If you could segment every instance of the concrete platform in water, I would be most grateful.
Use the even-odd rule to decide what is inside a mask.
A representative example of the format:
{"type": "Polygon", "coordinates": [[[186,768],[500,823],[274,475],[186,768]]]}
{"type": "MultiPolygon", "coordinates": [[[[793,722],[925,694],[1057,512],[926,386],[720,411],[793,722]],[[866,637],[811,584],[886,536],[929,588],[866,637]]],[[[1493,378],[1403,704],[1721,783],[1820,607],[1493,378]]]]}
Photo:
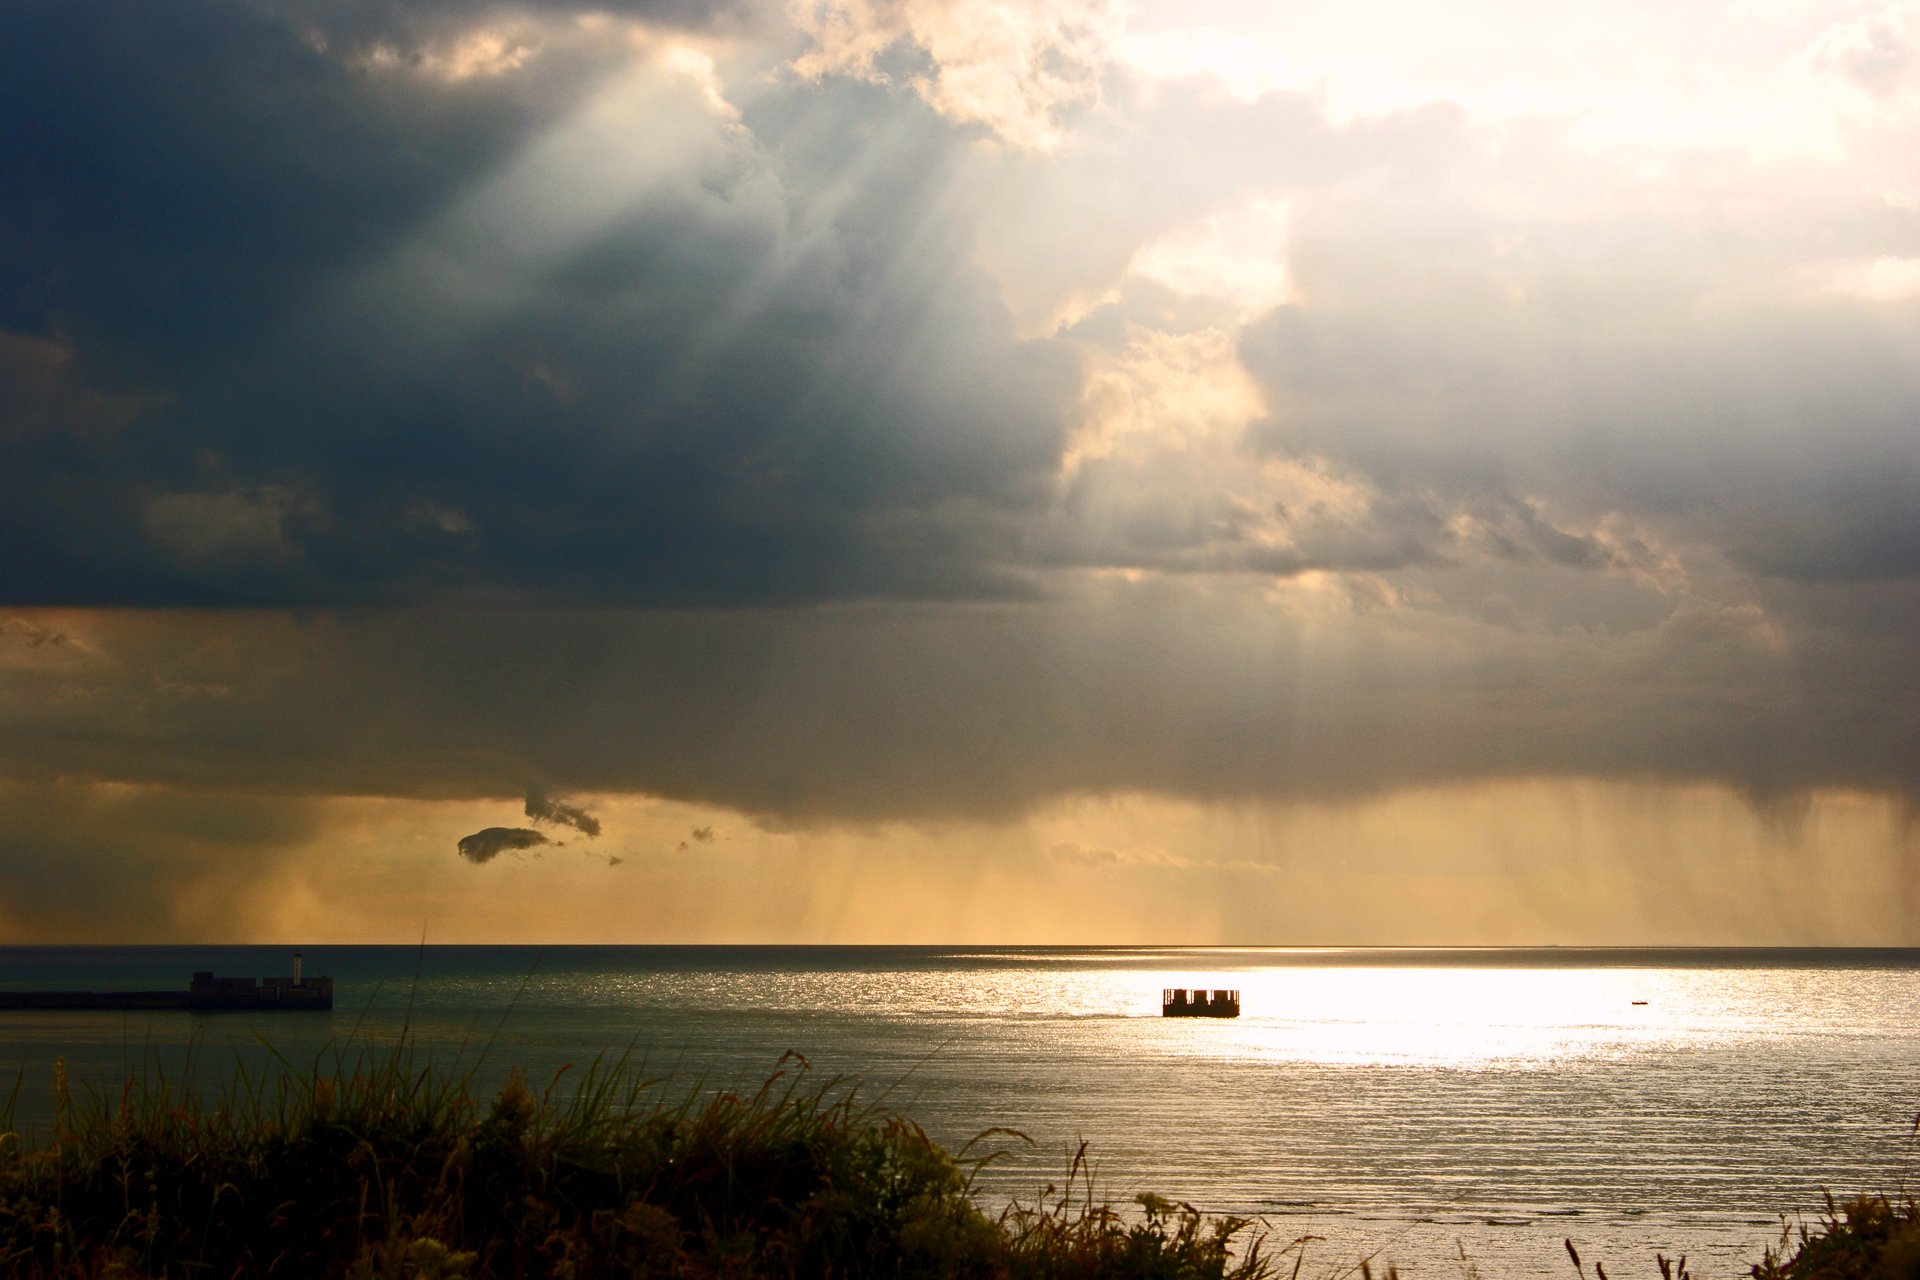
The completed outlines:
{"type": "Polygon", "coordinates": [[[1174,989],[1163,989],[1162,1015],[1169,1017],[1200,1017],[1235,1018],[1240,1015],[1240,994],[1239,990],[1174,989]]]}

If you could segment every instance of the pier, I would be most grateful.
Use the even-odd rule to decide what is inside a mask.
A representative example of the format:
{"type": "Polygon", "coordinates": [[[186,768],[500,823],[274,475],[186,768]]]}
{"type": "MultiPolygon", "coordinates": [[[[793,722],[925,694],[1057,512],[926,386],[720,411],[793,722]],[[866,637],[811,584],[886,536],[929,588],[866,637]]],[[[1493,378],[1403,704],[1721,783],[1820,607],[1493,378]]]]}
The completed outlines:
{"type": "Polygon", "coordinates": [[[177,1010],[195,1012],[241,1011],[325,1011],[333,1009],[334,986],[332,977],[302,977],[300,953],[294,953],[292,976],[268,977],[218,977],[210,971],[194,972],[186,990],[124,991],[54,990],[32,991],[0,991],[0,1011],[154,1011],[177,1010]]]}

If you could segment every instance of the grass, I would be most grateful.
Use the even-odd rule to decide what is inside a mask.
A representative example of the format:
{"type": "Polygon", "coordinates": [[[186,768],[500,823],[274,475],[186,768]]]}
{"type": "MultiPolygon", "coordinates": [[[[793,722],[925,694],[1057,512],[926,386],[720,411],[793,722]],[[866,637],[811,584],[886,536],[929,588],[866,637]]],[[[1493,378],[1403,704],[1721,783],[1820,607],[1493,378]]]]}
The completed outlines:
{"type": "Polygon", "coordinates": [[[1132,1215],[1095,1200],[1081,1158],[1059,1188],[991,1217],[974,1200],[972,1179],[985,1160],[948,1154],[907,1118],[861,1102],[845,1081],[815,1082],[795,1054],[755,1093],[676,1094],[621,1059],[562,1073],[539,1090],[518,1074],[492,1097],[475,1096],[471,1075],[437,1073],[405,1047],[321,1066],[237,1075],[211,1103],[151,1072],[114,1095],[75,1090],[56,1068],[51,1138],[31,1146],[11,1132],[0,1138],[0,1274],[27,1277],[257,1276],[450,1277],[818,1277],[841,1276],[1238,1278],[1273,1275],[1261,1238],[1243,1218],[1206,1218],[1189,1206],[1143,1195],[1132,1215]]]}
{"type": "Polygon", "coordinates": [[[1818,1224],[1783,1240],[1780,1250],[1769,1250],[1762,1262],[1753,1268],[1753,1280],[1913,1280],[1920,1275],[1920,1205],[1913,1197],[1863,1196],[1837,1204],[1830,1195],[1818,1224]]]}
{"type": "MultiPolygon", "coordinates": [[[[9,1130],[21,1084],[0,1106],[0,1275],[39,1278],[332,1276],[421,1280],[494,1277],[941,1277],[1180,1280],[1299,1280],[1305,1239],[1270,1254],[1253,1223],[1147,1195],[1127,1214],[1096,1198],[1081,1149],[1060,1185],[990,1217],[976,1202],[972,1180],[989,1158],[947,1153],[906,1117],[859,1101],[850,1083],[816,1080],[793,1053],[755,1093],[673,1093],[622,1058],[562,1072],[538,1090],[521,1074],[492,1096],[476,1096],[472,1074],[436,1072],[405,1047],[261,1073],[240,1070],[210,1103],[152,1071],[113,1094],[75,1090],[56,1067],[51,1137],[31,1145],[9,1130]]],[[[1912,1198],[1865,1197],[1828,1206],[1751,1269],[1753,1280],[1920,1280],[1920,1207],[1912,1198]]],[[[1656,1258],[1662,1280],[1693,1280],[1685,1262],[1656,1258]]],[[[1583,1280],[1588,1270],[1569,1240],[1566,1249],[1583,1280]]],[[[1342,1274],[1373,1275],[1366,1260],[1342,1274]]]]}

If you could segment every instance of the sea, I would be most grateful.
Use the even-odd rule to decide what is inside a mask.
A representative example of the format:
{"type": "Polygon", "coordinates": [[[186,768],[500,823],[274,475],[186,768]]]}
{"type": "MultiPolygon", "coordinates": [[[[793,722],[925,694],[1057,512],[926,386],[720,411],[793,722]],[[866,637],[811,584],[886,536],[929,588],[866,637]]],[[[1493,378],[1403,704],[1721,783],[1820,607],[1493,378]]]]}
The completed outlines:
{"type": "MultiPolygon", "coordinates": [[[[1836,1198],[1920,1188],[1920,950],[1482,950],[1126,948],[310,946],[301,947],[305,972],[336,980],[332,1013],[0,1013],[0,1096],[13,1089],[13,1124],[31,1140],[49,1127],[55,1061],[79,1087],[114,1094],[141,1073],[216,1092],[242,1070],[258,1075],[398,1046],[494,1089],[515,1069],[564,1093],[589,1062],[623,1060],[667,1097],[778,1084],[855,1090],[857,1101],[908,1116],[950,1149],[985,1158],[974,1187],[989,1211],[1072,1190],[1127,1207],[1141,1191],[1252,1221],[1287,1274],[1338,1278],[1395,1265],[1403,1276],[1568,1277],[1567,1242],[1613,1277],[1656,1276],[1661,1254],[1703,1278],[1739,1275],[1836,1198]],[[1162,991],[1171,987],[1239,990],[1238,1019],[1162,1018],[1162,991]]],[[[292,947],[0,948],[0,988],[178,989],[196,969],[234,976],[287,974],[292,947]]]]}

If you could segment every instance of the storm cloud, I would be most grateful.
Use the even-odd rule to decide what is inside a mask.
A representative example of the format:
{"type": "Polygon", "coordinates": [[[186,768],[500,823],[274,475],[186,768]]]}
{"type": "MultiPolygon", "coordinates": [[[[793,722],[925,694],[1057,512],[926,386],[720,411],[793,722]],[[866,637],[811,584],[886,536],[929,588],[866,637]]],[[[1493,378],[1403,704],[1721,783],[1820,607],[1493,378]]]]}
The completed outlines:
{"type": "Polygon", "coordinates": [[[966,264],[959,227],[939,208],[941,167],[961,143],[926,113],[903,112],[860,154],[847,152],[838,122],[883,101],[879,89],[770,87],[741,114],[715,101],[697,66],[653,56],[611,64],[602,42],[557,19],[538,36],[542,56],[501,76],[386,57],[380,34],[337,45],[290,16],[195,3],[83,13],[62,5],[9,6],[1,34],[15,51],[0,106],[23,122],[0,146],[0,269],[11,302],[0,329],[48,345],[58,384],[37,397],[140,406],[117,430],[73,412],[3,433],[9,532],[0,549],[10,599],[48,603],[277,604],[403,600],[471,584],[537,596],[636,602],[806,600],[875,592],[933,596],[998,590],[960,511],[1031,506],[1058,451],[1076,391],[1076,357],[1058,342],[1018,339],[984,275],[966,264]],[[156,66],[194,67],[187,92],[156,66]]]}
{"type": "MultiPolygon", "coordinates": [[[[1495,42],[1413,12],[1384,31],[1340,12],[1284,32],[1235,0],[1203,0],[1195,13],[1044,0],[977,40],[965,4],[440,3],[17,0],[0,12],[0,780],[36,824],[64,804],[115,853],[78,881],[146,883],[140,812],[101,800],[119,786],[242,814],[327,800],[474,805],[431,839],[444,865],[446,838],[523,799],[528,827],[486,827],[458,843],[471,863],[615,824],[618,796],[697,807],[651,838],[721,866],[744,834],[892,823],[1012,823],[1071,797],[1129,794],[1216,806],[1333,804],[1534,778],[1723,789],[1779,816],[1817,792],[1920,798],[1920,331],[1920,100],[1906,11],[1748,16],[1765,38],[1708,48],[1671,12],[1576,4],[1591,37],[1570,63],[1560,33],[1514,18],[1495,42]],[[1225,57],[1208,31],[1264,55],[1225,57]]],[[[1053,866],[1237,870],[1200,850],[1064,835],[1053,866]]],[[[19,910],[64,909],[58,863],[76,846],[48,835],[3,888],[19,910]]],[[[151,845],[197,868],[238,863],[157,832],[151,845]]]]}
{"type": "MultiPolygon", "coordinates": [[[[1034,573],[1062,565],[1275,576],[1448,565],[1481,553],[1622,568],[1591,527],[1605,517],[1647,520],[1770,577],[1868,582],[1920,573],[1911,351],[1920,337],[1913,300],[1848,294],[1846,264],[1920,261],[1920,220],[1898,202],[1842,193],[1774,200],[1776,178],[1751,165],[1632,181],[1556,139],[1505,151],[1443,103],[1338,122],[1307,96],[1274,90],[1251,102],[1118,76],[1087,136],[1147,148],[1123,169],[1100,146],[1051,161],[968,146],[969,130],[998,121],[1014,140],[1052,137],[1079,116],[1020,80],[1000,107],[889,89],[872,50],[938,60],[945,28],[909,5],[884,40],[780,70],[797,37],[767,10],[638,5],[590,24],[561,5],[522,6],[477,22],[454,7],[308,4],[278,11],[195,2],[166,6],[9,5],[1,108],[20,124],[0,144],[0,400],[6,599],[15,604],[266,606],[401,603],[472,591],[572,604],[782,606],[848,598],[1014,598],[1044,589],[1034,573]],[[1131,397],[1152,396],[1142,340],[1173,341],[1225,332],[1264,409],[1204,450],[1174,421],[1123,449],[1084,447],[1113,428],[1087,418],[1089,377],[1119,360],[1131,397]],[[1238,234],[1284,236],[1284,269],[1263,294],[1240,294],[1217,263],[1238,234]],[[1359,491],[1359,503],[1328,507],[1256,482],[1266,458],[1359,491]],[[1118,299],[1046,334],[1022,333],[1014,318],[1101,289],[1118,299]],[[1694,211],[1733,204],[1756,212],[1739,237],[1712,237],[1694,211]],[[1497,198],[1515,188],[1554,193],[1526,214],[1497,198]],[[664,43],[674,31],[716,40],[714,55],[664,43]],[[1231,221],[1250,198],[1284,222],[1231,221]],[[1026,204],[965,197],[1011,184],[1026,204]],[[593,34],[625,21],[629,47],[593,34]]],[[[1046,53],[1069,24],[1028,33],[1046,53]]],[[[1095,38],[1071,60],[1116,56],[1095,38]]]]}
{"type": "Polygon", "coordinates": [[[777,613],[643,611],[503,614],[428,611],[322,620],[223,616],[216,645],[199,617],[132,613],[95,621],[84,650],[16,650],[24,693],[0,707],[0,762],[10,774],[49,777],[100,769],[153,784],[448,798],[517,795],[527,776],[564,778],[575,792],[637,791],[729,807],[775,823],[1011,817],[1058,794],[1143,790],[1223,800],[1339,798],[1488,777],[1541,774],[1724,781],[1756,795],[1816,787],[1856,787],[1911,796],[1920,772],[1920,720],[1910,714],[1909,597],[1857,616],[1797,587],[1753,605],[1696,604],[1634,617],[1636,591],[1615,600],[1586,588],[1589,571],[1536,563],[1525,577],[1501,572],[1499,609],[1470,575],[1423,611],[1324,585],[1255,598],[1215,581],[1112,582],[1061,599],[947,611],[875,604],[777,613]],[[295,743],[279,727],[289,719],[304,726],[295,743]]]}

